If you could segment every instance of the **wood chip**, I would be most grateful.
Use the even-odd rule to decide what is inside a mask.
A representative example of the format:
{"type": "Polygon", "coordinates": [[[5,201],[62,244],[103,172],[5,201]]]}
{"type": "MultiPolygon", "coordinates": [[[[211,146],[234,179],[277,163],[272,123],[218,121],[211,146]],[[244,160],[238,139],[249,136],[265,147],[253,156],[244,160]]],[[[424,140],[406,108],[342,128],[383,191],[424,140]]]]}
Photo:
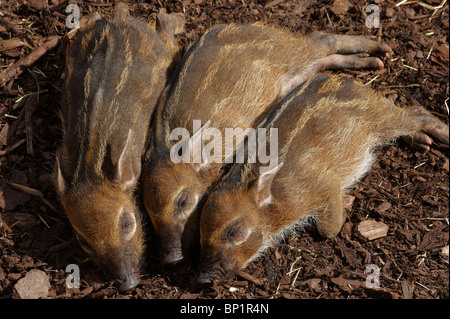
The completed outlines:
{"type": "Polygon", "coordinates": [[[13,39],[3,40],[0,43],[0,52],[2,52],[10,50],[24,45],[24,44],[20,39],[14,38],[13,39]]]}
{"type": "Polygon", "coordinates": [[[391,208],[391,204],[388,202],[386,201],[384,202],[378,206],[375,210],[379,213],[381,213],[391,208]]]}
{"type": "Polygon", "coordinates": [[[403,296],[403,299],[410,299],[412,298],[410,289],[407,281],[403,280],[401,283],[402,292],[403,296]]]}
{"type": "Polygon", "coordinates": [[[350,1],[346,0],[336,0],[333,2],[333,6],[331,7],[331,11],[333,11],[333,13],[337,15],[341,15],[341,16],[347,13],[347,12],[353,5],[350,1]]]}
{"type": "Polygon", "coordinates": [[[27,56],[22,58],[0,74],[0,85],[4,85],[9,81],[15,78],[23,72],[26,68],[31,66],[49,51],[55,48],[59,43],[61,39],[57,36],[52,36],[38,48],[36,49],[27,56]]]}
{"type": "Polygon", "coordinates": [[[237,275],[240,277],[253,283],[256,285],[262,285],[263,283],[263,281],[247,273],[242,271],[238,271],[237,275]]]}
{"type": "Polygon", "coordinates": [[[449,245],[446,246],[442,248],[440,253],[443,258],[445,258],[448,262],[449,258],[449,245]]]}
{"type": "Polygon", "coordinates": [[[361,235],[367,239],[372,240],[380,238],[386,236],[388,231],[388,227],[386,224],[372,220],[367,220],[360,222],[357,228],[361,235]]]}
{"type": "Polygon", "coordinates": [[[13,34],[17,34],[22,32],[20,30],[17,26],[16,23],[12,23],[7,20],[1,16],[0,17],[0,24],[4,25],[9,32],[10,30],[13,34]]]}
{"type": "Polygon", "coordinates": [[[337,285],[339,285],[341,289],[347,292],[351,293],[353,289],[365,287],[365,282],[360,280],[350,279],[344,278],[341,274],[341,276],[333,278],[331,278],[331,282],[332,282],[337,285]]]}
{"type": "Polygon", "coordinates": [[[281,3],[282,2],[284,1],[282,0],[276,0],[272,1],[266,4],[265,7],[266,9],[277,5],[281,3]]]}

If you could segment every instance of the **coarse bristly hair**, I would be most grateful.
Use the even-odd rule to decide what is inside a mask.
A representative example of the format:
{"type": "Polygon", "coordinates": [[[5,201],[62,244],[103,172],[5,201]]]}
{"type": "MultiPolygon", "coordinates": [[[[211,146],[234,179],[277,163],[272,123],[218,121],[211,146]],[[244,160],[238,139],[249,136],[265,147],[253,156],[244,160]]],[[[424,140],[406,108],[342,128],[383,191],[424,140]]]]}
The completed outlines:
{"type": "MultiPolygon", "coordinates": [[[[245,265],[264,254],[268,248],[278,244],[288,235],[315,228],[325,237],[333,237],[339,232],[345,220],[344,195],[369,171],[376,159],[378,150],[386,145],[392,144],[399,136],[411,136],[421,130],[437,135],[440,140],[448,144],[448,127],[421,108],[404,109],[396,106],[382,96],[359,83],[339,76],[321,75],[312,79],[292,92],[275,107],[270,112],[260,126],[268,128],[275,127],[279,128],[278,145],[280,152],[279,162],[284,164],[274,177],[259,181],[262,175],[259,171],[260,163],[234,164],[217,188],[216,195],[225,190],[228,207],[240,207],[239,203],[229,204],[230,199],[236,192],[236,199],[242,202],[242,194],[255,197],[256,209],[247,213],[252,215],[248,220],[259,220],[258,228],[262,231],[263,239],[257,251],[245,261],[245,265]],[[253,187],[269,187],[271,193],[267,201],[267,189],[262,202],[258,202],[258,192],[248,192],[253,187]]],[[[215,225],[220,223],[217,211],[214,215],[215,225]]],[[[231,254],[242,254],[237,246],[231,254]]],[[[225,225],[230,217],[223,214],[225,225]]],[[[220,202],[220,194],[214,199],[220,202]]],[[[245,219],[245,214],[240,211],[241,217],[245,219]]]]}
{"type": "Polygon", "coordinates": [[[261,246],[257,252],[248,260],[244,267],[251,263],[253,261],[259,258],[263,258],[266,254],[269,248],[282,244],[283,241],[290,236],[296,236],[302,233],[316,229],[316,220],[317,216],[313,213],[309,213],[298,220],[282,228],[277,232],[273,234],[266,232],[264,238],[263,242],[261,246]]]}
{"type": "MultiPolygon", "coordinates": [[[[150,119],[158,98],[163,90],[174,54],[165,42],[169,37],[162,38],[160,33],[138,19],[131,17],[125,3],[116,4],[113,19],[103,19],[98,15],[86,18],[67,47],[65,71],[60,116],[62,124],[63,140],[58,150],[54,170],[55,185],[65,213],[87,253],[104,271],[120,277],[125,273],[136,276],[140,269],[140,258],[144,247],[140,214],[134,195],[141,170],[141,159],[150,119]]],[[[163,25],[159,31],[165,32],[163,25]]]]}

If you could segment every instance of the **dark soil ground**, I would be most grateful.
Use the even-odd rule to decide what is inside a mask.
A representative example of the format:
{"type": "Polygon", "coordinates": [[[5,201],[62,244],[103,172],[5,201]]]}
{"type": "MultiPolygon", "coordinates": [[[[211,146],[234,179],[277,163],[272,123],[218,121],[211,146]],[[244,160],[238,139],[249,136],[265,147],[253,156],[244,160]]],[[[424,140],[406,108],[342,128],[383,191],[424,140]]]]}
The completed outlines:
{"type": "MultiPolygon", "coordinates": [[[[448,213],[449,197],[449,149],[437,142],[427,154],[418,153],[401,142],[380,151],[378,160],[371,171],[352,192],[355,199],[342,232],[334,239],[322,240],[308,233],[290,236],[248,267],[245,275],[211,288],[197,289],[190,284],[194,274],[178,275],[160,266],[156,246],[149,223],[146,227],[148,250],[141,283],[133,290],[122,294],[109,282],[104,282],[95,265],[85,257],[57,200],[51,181],[51,172],[61,135],[58,117],[63,60],[59,45],[0,88],[0,298],[19,298],[13,286],[32,269],[42,269],[50,278],[49,298],[267,298],[384,298],[449,299],[449,262],[448,253],[449,231],[448,213]],[[359,223],[367,219],[382,222],[388,226],[387,236],[369,241],[357,231],[359,223]],[[81,285],[79,289],[65,287],[67,264],[78,264],[81,271],[81,285]],[[379,289],[367,287],[365,269],[371,263],[380,269],[379,289]],[[441,252],[447,245],[447,256],[441,252]],[[30,188],[20,190],[20,185],[30,188]]],[[[248,23],[259,21],[289,29],[295,34],[319,30],[343,34],[372,34],[389,44],[394,52],[393,58],[385,61],[386,69],[376,72],[344,72],[381,92],[404,107],[420,104],[448,124],[449,67],[449,4],[440,0],[407,1],[393,0],[373,0],[380,8],[381,28],[368,29],[365,24],[368,1],[344,0],[329,1],[319,0],[273,1],[253,0],[199,0],[129,2],[132,14],[146,21],[153,20],[158,12],[184,12],[187,20],[186,32],[178,38],[184,49],[214,24],[235,22],[248,23]]],[[[52,36],[63,36],[68,30],[65,25],[67,1],[18,0],[0,2],[0,72],[27,56],[52,36]]],[[[98,11],[105,15],[111,15],[113,3],[105,1],[70,1],[79,5],[82,15],[98,11]]]]}

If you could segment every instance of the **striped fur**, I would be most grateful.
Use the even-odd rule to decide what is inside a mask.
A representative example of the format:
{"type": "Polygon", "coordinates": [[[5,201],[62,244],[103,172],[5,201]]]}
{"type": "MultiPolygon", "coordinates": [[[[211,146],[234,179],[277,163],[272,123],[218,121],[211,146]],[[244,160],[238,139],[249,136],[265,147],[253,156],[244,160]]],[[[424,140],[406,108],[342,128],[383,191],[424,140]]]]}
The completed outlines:
{"type": "MultiPolygon", "coordinates": [[[[192,136],[192,122],[199,119],[203,125],[210,120],[210,127],[219,129],[224,137],[224,128],[240,128],[244,130],[256,126],[265,116],[270,108],[276,104],[291,88],[300,84],[325,66],[326,57],[335,52],[336,46],[322,45],[310,36],[295,36],[285,31],[258,23],[250,25],[239,25],[233,24],[215,27],[206,32],[196,43],[191,46],[178,67],[158,107],[154,135],[147,146],[144,160],[143,185],[144,202],[151,218],[163,249],[169,251],[175,246],[180,257],[179,247],[189,247],[189,244],[181,243],[183,233],[187,243],[198,235],[198,228],[192,221],[193,229],[188,231],[184,226],[188,217],[192,220],[198,219],[197,211],[193,210],[190,204],[186,206],[187,215],[185,209],[180,215],[175,191],[182,187],[188,191],[189,201],[196,196],[202,198],[223,173],[224,166],[220,163],[211,163],[200,168],[184,163],[174,165],[169,156],[170,149],[177,141],[171,141],[169,137],[172,130],[176,128],[187,128],[192,136]]],[[[225,150],[231,145],[224,145],[227,139],[223,139],[222,163],[226,163],[225,150]]]]}
{"type": "Polygon", "coordinates": [[[134,163],[135,170],[140,171],[140,153],[143,148],[150,116],[166,80],[166,74],[172,58],[163,42],[158,35],[143,23],[134,20],[132,24],[125,22],[108,23],[104,18],[87,30],[82,30],[70,47],[66,62],[67,68],[64,86],[62,108],[63,129],[65,138],[60,152],[63,174],[72,184],[91,178],[105,179],[105,172],[101,169],[109,144],[111,148],[111,160],[115,164],[125,144],[128,129],[133,127],[134,163]],[[80,150],[74,161],[73,150],[80,150]],[[134,42],[130,39],[140,39],[134,42]],[[158,52],[157,56],[152,52],[158,52]]]}
{"type": "MultiPolygon", "coordinates": [[[[125,4],[117,4],[113,19],[95,17],[84,22],[67,49],[65,74],[62,93],[61,117],[63,133],[63,141],[58,151],[55,169],[55,180],[62,205],[86,252],[103,270],[120,283],[119,288],[129,289],[138,282],[139,268],[143,244],[140,215],[133,195],[141,169],[141,159],[152,113],[168,79],[168,75],[175,53],[152,27],[130,16],[125,4]]],[[[166,35],[174,34],[166,31],[166,35]]]]}
{"type": "Polygon", "coordinates": [[[328,75],[319,75],[293,91],[272,109],[260,126],[267,128],[278,128],[279,163],[284,164],[267,183],[261,186],[260,164],[235,164],[208,198],[201,213],[200,227],[202,252],[201,278],[223,274],[232,274],[262,254],[269,247],[275,244],[288,233],[312,224],[316,226],[320,234],[326,237],[333,237],[339,232],[345,220],[343,203],[345,193],[366,174],[376,159],[375,150],[401,136],[411,136],[420,131],[433,135],[448,144],[448,127],[420,107],[406,109],[398,107],[379,94],[361,84],[346,78],[328,75]],[[261,187],[270,192],[273,200],[260,208],[258,195],[261,187]],[[239,237],[239,233],[254,233],[254,239],[244,242],[239,237]],[[232,226],[237,238],[227,236],[227,231],[232,226]],[[210,260],[219,260],[214,264],[210,260]]]}

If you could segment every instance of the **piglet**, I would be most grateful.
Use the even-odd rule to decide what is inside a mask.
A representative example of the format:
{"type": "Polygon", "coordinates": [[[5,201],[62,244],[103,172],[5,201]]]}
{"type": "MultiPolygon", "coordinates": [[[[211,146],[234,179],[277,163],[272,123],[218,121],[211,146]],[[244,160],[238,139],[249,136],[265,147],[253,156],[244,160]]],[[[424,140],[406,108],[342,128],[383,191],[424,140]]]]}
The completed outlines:
{"type": "Polygon", "coordinates": [[[156,33],[154,28],[130,16],[125,4],[121,3],[116,6],[113,19],[108,19],[95,15],[84,20],[81,27],[69,42],[66,57],[61,113],[63,140],[57,154],[54,172],[56,189],[65,212],[78,237],[80,244],[89,256],[105,273],[107,278],[114,279],[120,290],[129,290],[139,283],[140,263],[143,248],[143,238],[140,213],[136,205],[134,192],[141,169],[141,157],[148,130],[151,115],[167,81],[170,68],[177,51],[173,36],[182,30],[184,20],[179,16],[159,15],[156,33]]]}
{"type": "MultiPolygon", "coordinates": [[[[338,235],[346,217],[344,207],[345,195],[370,169],[376,158],[375,150],[401,136],[409,137],[420,149],[428,150],[432,143],[431,136],[448,145],[449,141],[449,127],[421,107],[401,108],[371,89],[353,80],[330,75],[320,75],[298,87],[273,108],[261,125],[270,135],[270,128],[278,130],[278,162],[270,167],[264,167],[257,161],[253,163],[234,164],[207,199],[200,216],[200,232],[201,256],[198,282],[205,284],[219,278],[229,278],[289,233],[307,225],[316,227],[319,234],[327,238],[338,235]]],[[[249,147],[247,153],[263,151],[263,146],[249,147]]]]}

